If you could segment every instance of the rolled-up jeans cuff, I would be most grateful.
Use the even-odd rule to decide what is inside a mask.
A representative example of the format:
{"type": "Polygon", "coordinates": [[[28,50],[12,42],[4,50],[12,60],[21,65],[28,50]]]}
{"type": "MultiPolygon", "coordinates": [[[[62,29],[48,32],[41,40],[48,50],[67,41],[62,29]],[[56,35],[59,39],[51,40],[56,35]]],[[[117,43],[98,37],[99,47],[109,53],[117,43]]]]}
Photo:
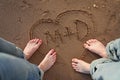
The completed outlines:
{"type": "Polygon", "coordinates": [[[91,76],[94,75],[95,71],[96,73],[97,65],[99,65],[100,64],[112,62],[112,60],[105,58],[101,58],[96,60],[95,60],[91,63],[90,68],[90,72],[91,76]]]}
{"type": "Polygon", "coordinates": [[[42,69],[40,70],[41,72],[41,80],[43,79],[43,77],[44,73],[42,69]]]}
{"type": "Polygon", "coordinates": [[[44,75],[44,71],[41,69],[39,69],[40,73],[40,77],[41,75],[40,80],[42,80],[44,75]]]}

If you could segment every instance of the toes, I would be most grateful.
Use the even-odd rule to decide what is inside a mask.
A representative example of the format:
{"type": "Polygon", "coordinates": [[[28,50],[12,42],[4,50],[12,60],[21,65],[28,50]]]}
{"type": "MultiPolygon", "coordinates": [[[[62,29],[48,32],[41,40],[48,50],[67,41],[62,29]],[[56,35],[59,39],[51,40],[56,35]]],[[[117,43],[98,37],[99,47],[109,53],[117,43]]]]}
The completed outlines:
{"type": "Polygon", "coordinates": [[[33,39],[28,42],[29,43],[31,43],[35,40],[33,39]]]}
{"type": "Polygon", "coordinates": [[[33,39],[33,42],[37,41],[36,40],[36,39],[37,38],[33,39]]]}
{"type": "Polygon", "coordinates": [[[73,68],[74,69],[76,69],[74,70],[78,69],[75,65],[73,68]]]}
{"type": "Polygon", "coordinates": [[[33,39],[29,40],[30,41],[26,44],[30,44],[35,42],[35,39],[33,39]]]}
{"type": "Polygon", "coordinates": [[[52,56],[56,56],[56,52],[54,52],[53,51],[52,56]]]}
{"type": "Polygon", "coordinates": [[[99,41],[97,39],[93,39],[94,42],[99,41]]]}
{"type": "Polygon", "coordinates": [[[77,63],[78,63],[79,60],[77,58],[74,58],[73,57],[72,62],[77,63]]]}
{"type": "Polygon", "coordinates": [[[76,67],[77,65],[77,63],[72,63],[72,67],[76,67]]]}
{"type": "Polygon", "coordinates": [[[29,43],[35,43],[37,39],[36,38],[31,40],[30,39],[29,43]]]}
{"type": "Polygon", "coordinates": [[[94,42],[94,39],[91,39],[85,42],[88,44],[91,44],[89,43],[94,42]]]}
{"type": "Polygon", "coordinates": [[[47,55],[57,54],[55,52],[54,54],[55,50],[53,49],[51,49],[48,53],[47,55]]]}
{"type": "Polygon", "coordinates": [[[42,44],[42,40],[39,39],[37,42],[38,45],[40,46],[42,44]]]}
{"type": "Polygon", "coordinates": [[[39,39],[39,43],[42,43],[42,41],[43,40],[39,39]]]}
{"type": "Polygon", "coordinates": [[[31,43],[33,44],[31,45],[38,47],[42,44],[42,40],[38,39],[33,39],[31,43]]]}
{"type": "Polygon", "coordinates": [[[54,49],[51,49],[46,56],[48,58],[50,58],[52,63],[54,63],[56,60],[56,53],[54,49]]]}
{"type": "Polygon", "coordinates": [[[55,51],[52,55],[53,59],[57,58],[56,57],[56,53],[55,51]]]}
{"type": "Polygon", "coordinates": [[[36,44],[42,41],[41,39],[35,38],[36,39],[32,39],[32,42],[36,43],[36,44]]]}
{"type": "Polygon", "coordinates": [[[37,44],[39,40],[40,39],[35,39],[34,43],[35,42],[37,44]]]}
{"type": "Polygon", "coordinates": [[[76,63],[72,63],[72,67],[75,68],[77,66],[76,63]]]}
{"type": "Polygon", "coordinates": [[[77,67],[78,63],[78,59],[77,58],[73,58],[72,61],[72,67],[75,68],[77,67]]]}
{"type": "Polygon", "coordinates": [[[93,43],[99,40],[94,39],[91,39],[85,42],[87,43],[84,43],[84,47],[87,48],[92,44],[90,43],[93,43]]]}
{"type": "Polygon", "coordinates": [[[89,41],[89,40],[85,42],[88,44],[90,44],[89,41]]]}
{"type": "Polygon", "coordinates": [[[52,61],[55,62],[56,60],[56,52],[55,52],[50,56],[52,57],[52,61]]]}
{"type": "Polygon", "coordinates": [[[88,49],[90,45],[89,45],[85,43],[84,42],[84,47],[88,49]]]}
{"type": "Polygon", "coordinates": [[[93,39],[89,39],[87,42],[88,44],[92,42],[93,39]]]}
{"type": "Polygon", "coordinates": [[[72,65],[72,66],[75,71],[79,71],[79,69],[77,65],[72,65]]]}

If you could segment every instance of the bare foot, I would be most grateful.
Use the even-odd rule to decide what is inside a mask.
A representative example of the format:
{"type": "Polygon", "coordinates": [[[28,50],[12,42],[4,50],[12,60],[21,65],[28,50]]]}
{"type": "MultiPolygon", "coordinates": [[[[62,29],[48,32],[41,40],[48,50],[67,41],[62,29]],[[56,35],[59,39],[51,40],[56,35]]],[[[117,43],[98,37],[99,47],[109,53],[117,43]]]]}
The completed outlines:
{"type": "Polygon", "coordinates": [[[90,64],[85,62],[82,60],[76,59],[78,58],[73,58],[72,61],[72,65],[73,69],[74,69],[78,72],[89,74],[90,72],[90,64]]]}
{"type": "Polygon", "coordinates": [[[107,54],[105,46],[99,41],[95,39],[91,39],[87,41],[86,42],[84,45],[84,47],[92,52],[93,52],[99,55],[99,56],[107,58],[107,54]]]}
{"type": "Polygon", "coordinates": [[[29,41],[26,46],[23,52],[24,52],[26,60],[27,58],[28,60],[39,47],[42,43],[42,40],[38,39],[33,39],[29,41]]]}
{"type": "Polygon", "coordinates": [[[47,54],[43,60],[38,66],[38,68],[43,70],[44,72],[50,69],[55,62],[56,60],[56,53],[54,49],[51,49],[47,54]]]}

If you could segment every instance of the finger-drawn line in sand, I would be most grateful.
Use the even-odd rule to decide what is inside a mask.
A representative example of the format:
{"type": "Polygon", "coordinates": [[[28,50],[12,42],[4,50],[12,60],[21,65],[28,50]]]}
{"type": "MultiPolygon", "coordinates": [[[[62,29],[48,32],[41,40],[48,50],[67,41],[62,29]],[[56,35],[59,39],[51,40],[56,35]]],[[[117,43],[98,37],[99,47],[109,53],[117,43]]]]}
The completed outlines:
{"type": "MultiPolygon", "coordinates": [[[[43,40],[43,43],[41,47],[41,51],[40,48],[37,53],[42,53],[41,55],[37,54],[40,56],[44,56],[45,53],[46,55],[46,51],[51,50],[49,49],[54,48],[57,52],[58,57],[57,60],[57,65],[54,65],[58,68],[60,68],[58,73],[63,73],[60,71],[62,71],[61,67],[65,66],[66,69],[66,66],[70,65],[69,61],[70,62],[72,58],[78,55],[79,56],[83,58],[86,56],[86,50],[81,46],[83,43],[83,41],[87,39],[90,35],[94,34],[95,29],[94,26],[94,21],[92,19],[92,14],[89,13],[85,11],[79,10],[72,10],[64,12],[60,14],[59,14],[55,20],[49,19],[41,19],[34,23],[31,28],[30,31],[30,39],[35,38],[39,38],[43,40]],[[73,49],[74,47],[74,51],[73,49]],[[78,54],[79,52],[79,55],[78,54]]],[[[67,67],[68,71],[72,71],[71,68],[72,67],[67,67]]],[[[59,76],[62,77],[63,77],[63,75],[59,76]]]]}
{"type": "Polygon", "coordinates": [[[46,33],[45,31],[46,38],[46,42],[48,45],[49,37],[50,37],[53,42],[55,41],[53,37],[48,30],[46,33]]]}
{"type": "Polygon", "coordinates": [[[32,6],[32,4],[25,0],[22,1],[23,5],[20,6],[23,10],[27,8],[31,8],[32,6]]]}
{"type": "Polygon", "coordinates": [[[63,43],[63,37],[62,33],[63,29],[61,28],[63,28],[57,21],[49,19],[41,19],[43,20],[38,20],[33,26],[31,29],[30,34],[30,38],[37,37],[43,39],[43,41],[45,41],[47,45],[51,43],[54,44],[52,43],[57,44],[59,43],[59,44],[63,43]]]}
{"type": "Polygon", "coordinates": [[[72,35],[70,28],[69,30],[69,27],[65,27],[66,31],[66,34],[63,36],[68,36],[70,40],[70,36],[72,35]]]}
{"type": "MultiPolygon", "coordinates": [[[[44,46],[48,46],[50,48],[54,47],[55,48],[59,48],[61,44],[62,45],[67,45],[65,44],[69,45],[71,42],[72,40],[73,44],[75,40],[76,42],[81,44],[82,42],[83,41],[88,37],[93,34],[94,34],[95,30],[94,25],[94,21],[92,19],[92,14],[89,13],[85,11],[77,10],[70,10],[72,11],[67,11],[62,13],[57,16],[56,20],[48,19],[41,19],[36,22],[32,26],[30,30],[30,36],[31,40],[33,38],[37,38],[35,37],[42,39],[45,44],[44,45],[44,46]]],[[[63,48],[66,46],[62,46],[63,48]]],[[[81,55],[83,54],[85,53],[81,53],[81,55]]]]}
{"type": "Polygon", "coordinates": [[[81,41],[82,40],[83,40],[88,36],[94,34],[95,30],[96,31],[94,26],[94,22],[92,18],[94,16],[86,11],[78,10],[69,10],[71,11],[67,11],[62,13],[57,16],[57,21],[63,26],[67,26],[73,30],[74,32],[76,29],[76,33],[77,39],[81,41]]]}
{"type": "Polygon", "coordinates": [[[77,35],[76,35],[78,40],[81,40],[82,38],[82,34],[85,38],[90,32],[88,31],[90,31],[88,27],[88,25],[81,21],[77,20],[74,22],[76,25],[76,29],[77,33],[76,31],[77,35]],[[79,26],[81,26],[83,27],[79,29],[79,26]]]}
{"type": "Polygon", "coordinates": [[[47,46],[49,45],[51,47],[58,47],[62,44],[65,45],[65,43],[70,41],[71,40],[76,40],[81,42],[83,40],[94,33],[95,31],[94,25],[94,21],[92,19],[92,14],[89,13],[85,11],[79,10],[69,10],[71,11],[67,11],[62,13],[57,16],[56,20],[46,19],[41,19],[36,22],[35,23],[30,30],[30,36],[31,40],[33,38],[40,38],[44,41],[47,46]]]}
{"type": "Polygon", "coordinates": [[[78,41],[80,39],[79,34],[78,25],[77,27],[78,23],[78,21],[77,19],[75,23],[76,25],[77,37],[78,41]]]}
{"type": "Polygon", "coordinates": [[[59,30],[56,30],[55,33],[55,39],[60,39],[60,40],[63,44],[63,41],[61,33],[60,34],[59,30]]]}

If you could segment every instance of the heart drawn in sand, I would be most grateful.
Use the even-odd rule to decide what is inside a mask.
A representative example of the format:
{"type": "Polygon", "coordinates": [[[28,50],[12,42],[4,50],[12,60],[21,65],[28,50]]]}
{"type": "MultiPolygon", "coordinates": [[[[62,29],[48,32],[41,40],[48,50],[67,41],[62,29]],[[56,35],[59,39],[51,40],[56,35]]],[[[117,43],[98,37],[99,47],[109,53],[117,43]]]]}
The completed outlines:
{"type": "MultiPolygon", "coordinates": [[[[88,39],[93,33],[95,29],[93,23],[92,16],[93,15],[85,11],[77,10],[72,10],[64,12],[60,14],[59,14],[55,20],[49,19],[41,19],[34,23],[31,28],[30,31],[30,39],[37,38],[39,38],[43,40],[43,44],[42,45],[38,51],[38,52],[44,55],[45,54],[52,48],[54,48],[57,52],[58,57],[57,58],[57,68],[65,66],[63,67],[69,70],[68,71],[68,72],[72,70],[71,67],[67,67],[71,65],[71,63],[70,62],[73,57],[80,57],[84,54],[84,50],[85,50],[82,46],[84,41],[88,39]]],[[[63,70],[64,69],[61,69],[61,74],[63,70]]]]}

